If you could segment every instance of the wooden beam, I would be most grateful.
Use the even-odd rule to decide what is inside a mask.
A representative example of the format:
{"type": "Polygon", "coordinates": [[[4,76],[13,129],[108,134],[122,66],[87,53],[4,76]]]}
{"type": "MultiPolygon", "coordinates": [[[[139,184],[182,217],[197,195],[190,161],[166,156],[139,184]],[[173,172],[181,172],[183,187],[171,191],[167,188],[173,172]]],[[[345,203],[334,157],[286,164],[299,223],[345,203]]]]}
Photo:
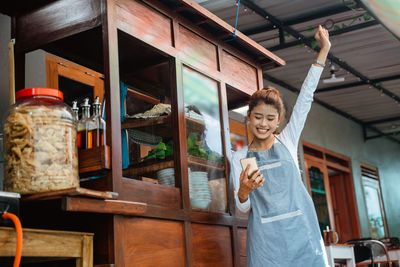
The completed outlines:
{"type": "MultiPolygon", "coordinates": [[[[186,5],[204,17],[215,23],[219,28],[225,31],[229,34],[234,34],[234,27],[233,27],[218,17],[214,14],[198,4],[193,0],[180,0],[178,1],[186,5]]],[[[236,31],[236,39],[245,43],[246,45],[260,53],[264,56],[272,60],[276,61],[278,65],[285,65],[286,63],[285,61],[274,54],[259,44],[242,33],[240,31],[236,31]]]]}
{"type": "Polygon", "coordinates": [[[101,200],[85,198],[75,197],[65,197],[63,200],[63,205],[62,209],[66,211],[81,212],[103,213],[124,215],[128,215],[135,216],[142,215],[146,212],[147,208],[147,204],[143,203],[129,201],[117,200],[101,200]]]}

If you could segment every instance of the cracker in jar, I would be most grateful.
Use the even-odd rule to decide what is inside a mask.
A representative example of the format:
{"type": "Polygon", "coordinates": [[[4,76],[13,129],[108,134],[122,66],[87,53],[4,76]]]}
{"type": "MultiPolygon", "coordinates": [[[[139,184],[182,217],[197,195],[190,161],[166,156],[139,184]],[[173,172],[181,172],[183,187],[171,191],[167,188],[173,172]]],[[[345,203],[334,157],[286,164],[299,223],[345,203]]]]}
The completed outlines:
{"type": "Polygon", "coordinates": [[[9,115],[5,124],[4,129],[6,143],[5,147],[6,169],[5,190],[17,192],[24,194],[67,188],[74,186],[79,186],[78,174],[77,170],[78,166],[76,142],[76,130],[72,123],[72,117],[65,107],[50,108],[43,106],[24,106],[17,108],[9,115]]]}

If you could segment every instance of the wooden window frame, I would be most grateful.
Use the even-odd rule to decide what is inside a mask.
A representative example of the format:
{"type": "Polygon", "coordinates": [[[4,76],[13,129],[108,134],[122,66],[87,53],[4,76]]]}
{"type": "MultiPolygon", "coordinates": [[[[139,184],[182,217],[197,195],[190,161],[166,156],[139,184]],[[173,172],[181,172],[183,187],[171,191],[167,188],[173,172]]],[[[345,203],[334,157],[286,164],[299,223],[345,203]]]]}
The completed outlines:
{"type": "MultiPolygon", "coordinates": [[[[380,205],[381,205],[381,211],[383,219],[384,233],[385,237],[389,237],[389,232],[388,228],[387,223],[385,208],[383,199],[383,195],[381,185],[378,168],[364,163],[360,163],[361,173],[361,179],[363,195],[364,205],[365,203],[365,209],[368,218],[368,211],[367,208],[365,195],[365,191],[364,186],[365,188],[365,183],[369,183],[364,179],[369,179],[377,181],[378,185],[380,205]],[[371,176],[367,175],[363,175],[362,167],[370,170],[371,171],[376,172],[371,176]],[[373,175],[374,175],[376,176],[374,178],[373,175]]],[[[368,227],[370,231],[369,218],[368,219],[368,227]]]]}
{"type": "Polygon", "coordinates": [[[94,99],[97,95],[101,104],[104,96],[104,75],[95,71],[72,62],[56,56],[50,54],[46,54],[45,58],[46,66],[46,83],[47,87],[52,88],[59,89],[59,75],[64,77],[87,85],[93,87],[93,93],[94,99]]]}

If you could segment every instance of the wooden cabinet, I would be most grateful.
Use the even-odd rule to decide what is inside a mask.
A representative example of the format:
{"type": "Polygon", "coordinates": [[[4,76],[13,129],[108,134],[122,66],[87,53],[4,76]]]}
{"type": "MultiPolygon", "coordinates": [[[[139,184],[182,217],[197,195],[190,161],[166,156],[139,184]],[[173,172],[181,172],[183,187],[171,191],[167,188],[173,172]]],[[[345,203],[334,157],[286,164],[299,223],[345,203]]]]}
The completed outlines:
{"type": "MultiPolygon", "coordinates": [[[[23,77],[22,60],[26,52],[39,48],[95,71],[98,79],[89,85],[96,87],[104,78],[104,90],[107,130],[107,144],[111,150],[111,169],[107,170],[105,177],[84,182],[80,186],[92,189],[118,192],[118,200],[95,200],[67,197],[58,202],[47,201],[41,207],[58,213],[60,218],[46,221],[46,217],[33,219],[31,212],[24,215],[28,224],[64,229],[69,227],[62,219],[68,214],[74,214],[67,221],[79,229],[85,230],[95,224],[94,265],[111,264],[119,266],[241,266],[245,261],[245,230],[248,218],[236,215],[233,194],[233,186],[229,179],[229,165],[231,153],[228,109],[245,104],[243,100],[256,90],[263,88],[261,62],[267,66],[278,66],[286,63],[239,32],[235,40],[228,43],[223,41],[234,29],[191,0],[156,1],[152,0],[60,0],[30,8],[22,15],[15,15],[14,31],[16,40],[16,77],[23,77]],[[207,179],[218,187],[214,194],[220,196],[225,205],[217,208],[192,208],[191,198],[192,194],[189,169],[193,171],[207,173],[207,179]],[[123,112],[131,115],[145,112],[157,104],[170,104],[170,114],[149,118],[133,118],[121,119],[123,112]],[[158,158],[147,161],[141,160],[160,142],[167,143],[172,141],[173,153],[164,159],[158,158]],[[174,186],[156,184],[157,171],[174,167],[174,186]],[[128,129],[132,129],[144,139],[149,135],[159,137],[145,142],[131,142],[128,129]],[[190,117],[190,109],[194,105],[200,112],[190,117]],[[103,218],[97,214],[108,214],[103,218]],[[197,118],[200,113],[204,120],[197,118]]],[[[62,64],[53,65],[48,71],[57,69],[61,76],[69,73],[62,64]]],[[[17,82],[18,90],[23,87],[23,82],[17,82]]],[[[50,81],[48,86],[56,86],[56,81],[50,81]]],[[[85,80],[92,80],[86,73],[85,80]]]]}

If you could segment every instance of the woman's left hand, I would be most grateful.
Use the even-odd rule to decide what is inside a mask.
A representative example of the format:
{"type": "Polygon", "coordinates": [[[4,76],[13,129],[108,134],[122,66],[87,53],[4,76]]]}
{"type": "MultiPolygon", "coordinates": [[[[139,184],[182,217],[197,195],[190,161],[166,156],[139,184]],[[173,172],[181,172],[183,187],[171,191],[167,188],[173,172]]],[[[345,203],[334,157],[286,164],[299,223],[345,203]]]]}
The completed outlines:
{"type": "Polygon", "coordinates": [[[329,50],[331,46],[331,44],[329,38],[329,34],[328,30],[327,30],[320,25],[319,24],[318,30],[315,34],[314,36],[316,40],[317,40],[320,45],[321,49],[325,49],[329,50]]]}

